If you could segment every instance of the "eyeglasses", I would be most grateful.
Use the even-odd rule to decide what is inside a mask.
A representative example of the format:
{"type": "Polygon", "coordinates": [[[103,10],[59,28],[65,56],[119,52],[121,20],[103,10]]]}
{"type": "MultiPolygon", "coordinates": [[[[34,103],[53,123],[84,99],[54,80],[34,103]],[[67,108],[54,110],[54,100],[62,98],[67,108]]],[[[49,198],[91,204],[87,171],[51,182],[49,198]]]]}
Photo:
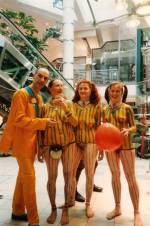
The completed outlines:
{"type": "Polygon", "coordinates": [[[37,76],[42,79],[43,77],[44,79],[44,81],[48,81],[49,77],[43,75],[39,73],[38,72],[37,76]]]}

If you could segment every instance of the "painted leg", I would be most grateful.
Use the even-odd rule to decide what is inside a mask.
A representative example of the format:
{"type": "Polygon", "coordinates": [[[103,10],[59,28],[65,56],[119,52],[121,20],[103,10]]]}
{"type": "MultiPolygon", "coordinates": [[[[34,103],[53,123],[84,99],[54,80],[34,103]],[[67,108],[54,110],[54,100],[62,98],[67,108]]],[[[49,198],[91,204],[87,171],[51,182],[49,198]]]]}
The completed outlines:
{"type": "Polygon", "coordinates": [[[115,202],[115,207],[113,211],[109,212],[106,216],[107,219],[110,220],[116,217],[121,215],[121,208],[120,204],[121,198],[121,187],[120,176],[119,159],[119,153],[115,152],[106,153],[107,160],[112,176],[112,186],[115,202]]]}
{"type": "Polygon", "coordinates": [[[135,171],[135,151],[134,149],[129,151],[130,150],[122,151],[121,154],[121,158],[123,166],[123,167],[128,184],[129,188],[130,195],[134,209],[134,226],[143,226],[141,217],[139,211],[139,188],[136,180],[135,171]]]}
{"type": "Polygon", "coordinates": [[[97,146],[94,144],[87,144],[84,153],[84,161],[86,177],[86,198],[85,209],[86,215],[88,218],[92,218],[94,215],[94,211],[92,209],[90,204],[93,190],[94,174],[95,163],[96,161],[98,151],[97,150],[97,146]]]}

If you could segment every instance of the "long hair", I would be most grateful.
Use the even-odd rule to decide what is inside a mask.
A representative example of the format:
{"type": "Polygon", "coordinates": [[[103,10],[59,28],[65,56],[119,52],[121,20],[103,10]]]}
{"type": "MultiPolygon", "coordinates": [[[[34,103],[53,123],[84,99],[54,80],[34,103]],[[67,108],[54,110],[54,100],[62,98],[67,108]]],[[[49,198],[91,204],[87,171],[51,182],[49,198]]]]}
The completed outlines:
{"type": "Polygon", "coordinates": [[[89,86],[91,90],[90,98],[89,99],[90,103],[94,104],[95,105],[99,103],[100,103],[100,99],[101,99],[97,89],[94,83],[91,82],[87,80],[82,80],[80,81],[79,81],[76,87],[75,94],[72,100],[72,101],[76,103],[77,102],[80,100],[79,92],[78,92],[80,84],[83,83],[87,83],[89,86]]]}
{"type": "Polygon", "coordinates": [[[122,98],[122,102],[125,103],[127,98],[128,93],[128,89],[126,85],[119,81],[114,81],[116,82],[113,82],[107,87],[105,91],[105,95],[104,96],[108,104],[110,100],[109,95],[109,89],[114,85],[120,84],[122,87],[123,97],[122,98]]]}

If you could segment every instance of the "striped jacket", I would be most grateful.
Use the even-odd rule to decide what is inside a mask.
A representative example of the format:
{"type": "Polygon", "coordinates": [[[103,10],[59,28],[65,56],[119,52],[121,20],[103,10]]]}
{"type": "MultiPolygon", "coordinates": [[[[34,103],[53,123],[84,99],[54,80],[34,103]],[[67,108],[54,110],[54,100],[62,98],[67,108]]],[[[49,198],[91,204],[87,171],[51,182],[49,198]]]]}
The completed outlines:
{"type": "Polygon", "coordinates": [[[42,146],[48,146],[54,144],[58,144],[64,146],[70,143],[76,142],[75,141],[75,137],[73,128],[77,125],[77,121],[73,107],[72,102],[70,101],[66,101],[68,109],[68,110],[66,113],[61,107],[57,107],[53,105],[50,103],[44,105],[41,110],[41,115],[42,119],[44,117],[53,119],[57,121],[57,124],[53,127],[46,128],[45,131],[40,131],[39,140],[39,145],[42,146]]]}
{"type": "Polygon", "coordinates": [[[90,103],[84,106],[82,106],[78,103],[74,103],[75,111],[77,117],[78,123],[77,127],[75,129],[76,143],[86,143],[84,144],[91,143],[95,143],[95,132],[98,126],[101,122],[101,108],[100,104],[95,105],[90,103]]]}
{"type": "Polygon", "coordinates": [[[128,128],[129,130],[129,134],[128,136],[124,136],[123,143],[121,149],[132,149],[133,147],[132,143],[132,139],[131,134],[135,132],[136,132],[136,127],[134,119],[134,114],[132,109],[131,106],[128,105],[124,103],[121,104],[121,105],[113,109],[111,106],[112,105],[105,106],[103,110],[103,120],[104,122],[108,122],[116,126],[120,131],[124,128],[128,128]]]}

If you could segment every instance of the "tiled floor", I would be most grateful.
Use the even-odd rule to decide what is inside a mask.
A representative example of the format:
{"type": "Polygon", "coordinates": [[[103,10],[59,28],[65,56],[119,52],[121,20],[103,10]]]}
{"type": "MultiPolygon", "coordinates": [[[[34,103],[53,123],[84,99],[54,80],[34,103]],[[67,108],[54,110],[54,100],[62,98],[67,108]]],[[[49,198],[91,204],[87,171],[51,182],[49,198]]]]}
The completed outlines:
{"type": "MultiPolygon", "coordinates": [[[[95,212],[95,216],[91,219],[88,220],[85,216],[84,209],[84,204],[78,203],[76,201],[76,206],[70,209],[70,221],[69,226],[133,226],[133,210],[128,191],[128,187],[123,174],[122,175],[122,210],[123,214],[119,217],[114,220],[108,221],[105,217],[107,212],[111,210],[114,206],[113,197],[111,188],[111,184],[110,173],[105,159],[100,162],[96,172],[95,179],[95,184],[103,187],[104,191],[101,193],[93,193],[92,201],[92,205],[95,212]]],[[[13,221],[10,219],[11,213],[11,208],[12,196],[15,184],[15,180],[17,172],[17,165],[15,159],[11,157],[5,158],[0,158],[0,194],[3,194],[4,198],[0,200],[0,226],[14,226],[16,225],[27,226],[27,223],[22,223],[13,221]]],[[[149,160],[142,159],[137,159],[136,164],[136,168],[137,176],[140,188],[141,199],[140,206],[144,226],[150,226],[150,172],[147,172],[149,168],[149,160]]],[[[48,226],[46,219],[49,214],[50,210],[50,206],[47,194],[46,187],[47,174],[45,164],[42,164],[36,161],[35,168],[36,166],[37,184],[37,192],[38,206],[41,223],[40,221],[40,226],[48,226]]],[[[62,176],[61,163],[59,169],[59,174],[57,182],[57,205],[63,204],[63,178],[62,176]]],[[[84,170],[79,181],[78,190],[84,195],[85,185],[85,181],[84,170]]],[[[58,210],[58,215],[56,223],[54,225],[59,225],[61,214],[61,210],[58,210]]]]}

